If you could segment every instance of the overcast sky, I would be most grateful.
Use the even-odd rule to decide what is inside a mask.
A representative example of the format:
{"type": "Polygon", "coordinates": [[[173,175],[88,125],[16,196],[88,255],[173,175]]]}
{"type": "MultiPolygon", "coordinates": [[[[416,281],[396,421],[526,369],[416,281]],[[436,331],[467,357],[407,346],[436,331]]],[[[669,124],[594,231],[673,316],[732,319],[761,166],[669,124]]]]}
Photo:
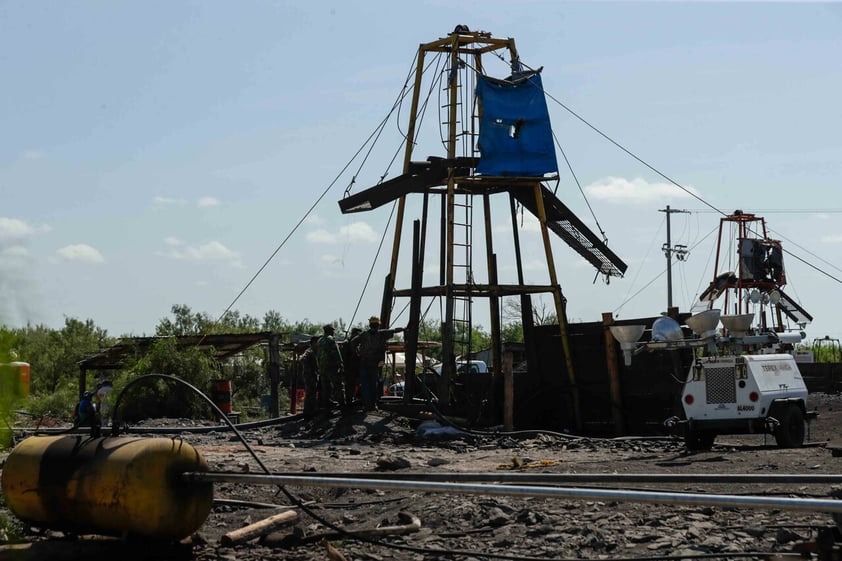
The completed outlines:
{"type": "MultiPolygon", "coordinates": [[[[641,158],[720,210],[757,210],[786,248],[810,264],[787,256],[787,291],[816,317],[807,337],[842,336],[842,269],[842,3],[659,3],[470,2],[174,2],[0,1],[0,322],[16,327],[29,322],[61,327],[65,316],[93,320],[112,335],[149,334],[175,303],[217,316],[223,312],[387,115],[414,61],[418,45],[447,35],[458,24],[516,39],[523,62],[542,71],[546,91],[641,158]]],[[[688,260],[674,269],[674,302],[686,311],[710,279],[718,215],[599,136],[550,99],[552,127],[613,250],[630,265],[626,277],[606,284],[574,252],[555,240],[556,267],[572,320],[598,321],[602,312],[613,311],[621,318],[656,315],[666,306],[664,207],[695,211],[672,216],[672,241],[692,247],[688,260]]],[[[258,318],[272,308],[288,319],[351,320],[390,213],[390,208],[343,216],[336,205],[361,163],[358,158],[233,307],[258,318]]],[[[401,172],[388,162],[401,140],[397,127],[389,125],[351,188],[355,192],[401,172]]],[[[502,282],[515,281],[506,201],[495,202],[493,217],[502,282]]],[[[529,280],[546,283],[546,266],[534,223],[523,219],[522,236],[529,280]]],[[[391,241],[390,231],[355,322],[378,312],[391,241]]],[[[559,197],[597,232],[586,201],[561,159],[559,197]]],[[[445,155],[437,137],[419,144],[415,159],[445,155]]],[[[428,283],[439,276],[433,252],[426,263],[428,283]]],[[[419,203],[412,201],[406,219],[419,217],[419,203]]],[[[408,278],[408,251],[400,273],[408,278]]]]}

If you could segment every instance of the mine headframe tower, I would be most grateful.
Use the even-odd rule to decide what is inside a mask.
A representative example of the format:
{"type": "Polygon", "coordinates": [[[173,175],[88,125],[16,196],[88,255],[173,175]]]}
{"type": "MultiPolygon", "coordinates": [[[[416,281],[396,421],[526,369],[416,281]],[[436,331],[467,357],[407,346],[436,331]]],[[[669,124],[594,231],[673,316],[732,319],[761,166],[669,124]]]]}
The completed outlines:
{"type": "Polygon", "coordinates": [[[782,289],[787,283],[784,265],[784,251],[780,240],[768,238],[765,218],[752,213],[736,210],[731,214],[720,219],[713,279],[709,287],[702,292],[698,308],[713,308],[715,300],[724,294],[723,313],[738,315],[751,312],[750,307],[757,305],[760,309],[760,326],[762,330],[785,331],[785,318],[802,328],[812,322],[813,317],[782,289]],[[766,308],[771,312],[771,321],[767,321],[766,308]],[[734,254],[727,254],[722,248],[729,248],[734,254]]]}
{"type": "MultiPolygon", "coordinates": [[[[574,418],[579,422],[578,397],[569,341],[564,299],[557,277],[549,233],[550,229],[605,276],[623,276],[627,266],[543,184],[558,179],[558,168],[540,71],[523,69],[513,39],[500,39],[459,25],[452,34],[419,47],[405,148],[403,174],[340,200],[342,213],[366,211],[397,200],[397,210],[390,268],[384,288],[381,324],[388,327],[394,299],[409,298],[409,325],[419,326],[422,298],[445,298],[442,325],[442,370],[437,387],[440,403],[447,405],[450,383],[456,371],[456,358],[470,355],[471,309],[474,298],[488,298],[489,304],[493,375],[497,380],[501,373],[500,305],[502,296],[520,296],[526,338],[532,325],[531,294],[552,293],[564,358],[564,371],[573,390],[574,418]],[[424,162],[413,161],[422,91],[422,77],[427,56],[446,56],[447,66],[441,74],[446,100],[441,109],[448,115],[442,125],[446,157],[430,157],[424,162]],[[500,285],[492,236],[491,195],[509,195],[518,283],[500,285]],[[533,214],[539,223],[549,280],[549,284],[525,284],[516,211],[517,203],[533,214]],[[413,193],[423,195],[422,217],[414,222],[411,287],[401,288],[395,286],[406,206],[406,195],[413,193]],[[437,285],[422,286],[430,198],[438,196],[441,204],[440,276],[437,285]],[[482,199],[487,279],[482,283],[474,276],[472,242],[474,198],[482,199]],[[483,54],[503,58],[508,53],[512,75],[502,80],[484,75],[483,54]]],[[[411,329],[406,336],[406,372],[414,372],[418,329],[411,329]]],[[[413,376],[406,376],[406,392],[412,396],[413,376]]]]}

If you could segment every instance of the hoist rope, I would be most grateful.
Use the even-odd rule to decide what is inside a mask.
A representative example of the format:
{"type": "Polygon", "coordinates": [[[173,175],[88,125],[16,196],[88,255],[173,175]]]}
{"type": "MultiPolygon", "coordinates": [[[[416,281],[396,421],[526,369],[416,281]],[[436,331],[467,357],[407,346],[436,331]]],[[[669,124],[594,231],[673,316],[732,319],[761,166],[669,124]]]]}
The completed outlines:
{"type": "Polygon", "coordinates": [[[685,187],[641,158],[585,119],[562,102],[553,96],[545,90],[543,90],[545,95],[572,115],[616,147],[661,177],[677,187],[706,206],[724,216],[727,216],[727,214],[702,198],[691,190],[685,187]]]}
{"type": "MultiPolygon", "coordinates": [[[[354,311],[348,324],[348,328],[352,328],[355,317],[358,312],[373,273],[376,263],[381,251],[392,219],[397,205],[397,200],[392,204],[392,208],[388,219],[383,231],[378,247],[370,267],[362,290],[356,304],[354,311]]],[[[346,329],[346,336],[348,332],[346,329]]]]}
{"type": "MultiPolygon", "coordinates": [[[[396,206],[397,202],[395,202],[392,207],[389,218],[385,226],[376,252],[373,259],[367,276],[348,326],[352,326],[368,287],[375,267],[383,246],[396,206]]],[[[432,93],[434,86],[434,82],[428,91],[423,103],[419,109],[416,118],[416,131],[423,121],[432,93]]],[[[403,140],[394,154],[387,169],[391,167],[398,155],[401,149],[407,141],[407,136],[402,134],[403,140]]],[[[441,54],[427,64],[422,72],[422,77],[430,68],[435,62],[437,70],[441,59],[441,54]]],[[[407,80],[416,66],[413,64],[409,74],[407,80]]],[[[385,175],[381,178],[381,182],[385,175]]]]}
{"type": "MultiPolygon", "coordinates": [[[[701,197],[694,193],[639,157],[582,117],[563,103],[544,90],[545,95],[567,111],[587,126],[631,157],[646,167],[682,190],[686,193],[714,211],[724,216],[729,216],[724,212],[705,200],[701,197]]],[[[842,284],[842,280],[832,275],[826,271],[800,257],[792,252],[782,248],[783,252],[791,256],[811,268],[837,282],[842,284]]]]}
{"type": "Polygon", "coordinates": [[[567,156],[554,131],[553,130],[552,134],[556,144],[563,157],[574,180],[589,210],[602,237],[603,241],[607,246],[607,235],[598,220],[587,196],[584,191],[578,178],[567,156]]]}
{"type": "Polygon", "coordinates": [[[386,116],[382,120],[335,177],[316,199],[265,261],[258,269],[223,312],[215,322],[219,323],[223,319],[269,264],[309,216],[327,194],[335,185],[365,148],[374,138],[378,137],[381,131],[406,95],[406,90],[403,88],[386,116]]]}
{"type": "Polygon", "coordinates": [[[782,239],[795,246],[817,259],[828,265],[834,269],[838,271],[842,272],[842,271],[839,267],[815,254],[809,250],[798,244],[785,236],[779,232],[769,229],[769,231],[782,239]]]}

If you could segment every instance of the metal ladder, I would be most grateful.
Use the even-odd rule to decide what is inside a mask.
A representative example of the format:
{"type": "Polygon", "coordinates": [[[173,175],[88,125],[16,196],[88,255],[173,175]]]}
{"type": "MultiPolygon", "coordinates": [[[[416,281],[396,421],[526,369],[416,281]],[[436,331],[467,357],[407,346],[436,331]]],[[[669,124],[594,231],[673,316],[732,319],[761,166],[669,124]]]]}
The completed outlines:
{"type": "Polygon", "coordinates": [[[473,253],[473,213],[472,194],[458,194],[454,203],[454,252],[453,256],[454,284],[467,286],[467,291],[463,294],[454,295],[453,329],[454,353],[457,357],[469,355],[472,351],[471,344],[472,322],[472,306],[473,300],[471,291],[474,281],[472,261],[473,253]]]}

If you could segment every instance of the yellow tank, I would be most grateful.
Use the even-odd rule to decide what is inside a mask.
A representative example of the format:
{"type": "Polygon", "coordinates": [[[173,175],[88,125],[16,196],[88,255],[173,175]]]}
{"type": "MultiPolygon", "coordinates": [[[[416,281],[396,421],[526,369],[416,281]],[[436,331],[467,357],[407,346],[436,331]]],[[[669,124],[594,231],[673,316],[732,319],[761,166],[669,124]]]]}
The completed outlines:
{"type": "Polygon", "coordinates": [[[9,454],[2,471],[2,490],[8,507],[18,518],[36,525],[79,532],[178,539],[191,535],[204,523],[212,507],[213,497],[212,485],[185,484],[178,479],[182,473],[190,471],[208,471],[207,463],[197,450],[187,443],[176,439],[128,437],[40,436],[25,439],[9,454]]]}

